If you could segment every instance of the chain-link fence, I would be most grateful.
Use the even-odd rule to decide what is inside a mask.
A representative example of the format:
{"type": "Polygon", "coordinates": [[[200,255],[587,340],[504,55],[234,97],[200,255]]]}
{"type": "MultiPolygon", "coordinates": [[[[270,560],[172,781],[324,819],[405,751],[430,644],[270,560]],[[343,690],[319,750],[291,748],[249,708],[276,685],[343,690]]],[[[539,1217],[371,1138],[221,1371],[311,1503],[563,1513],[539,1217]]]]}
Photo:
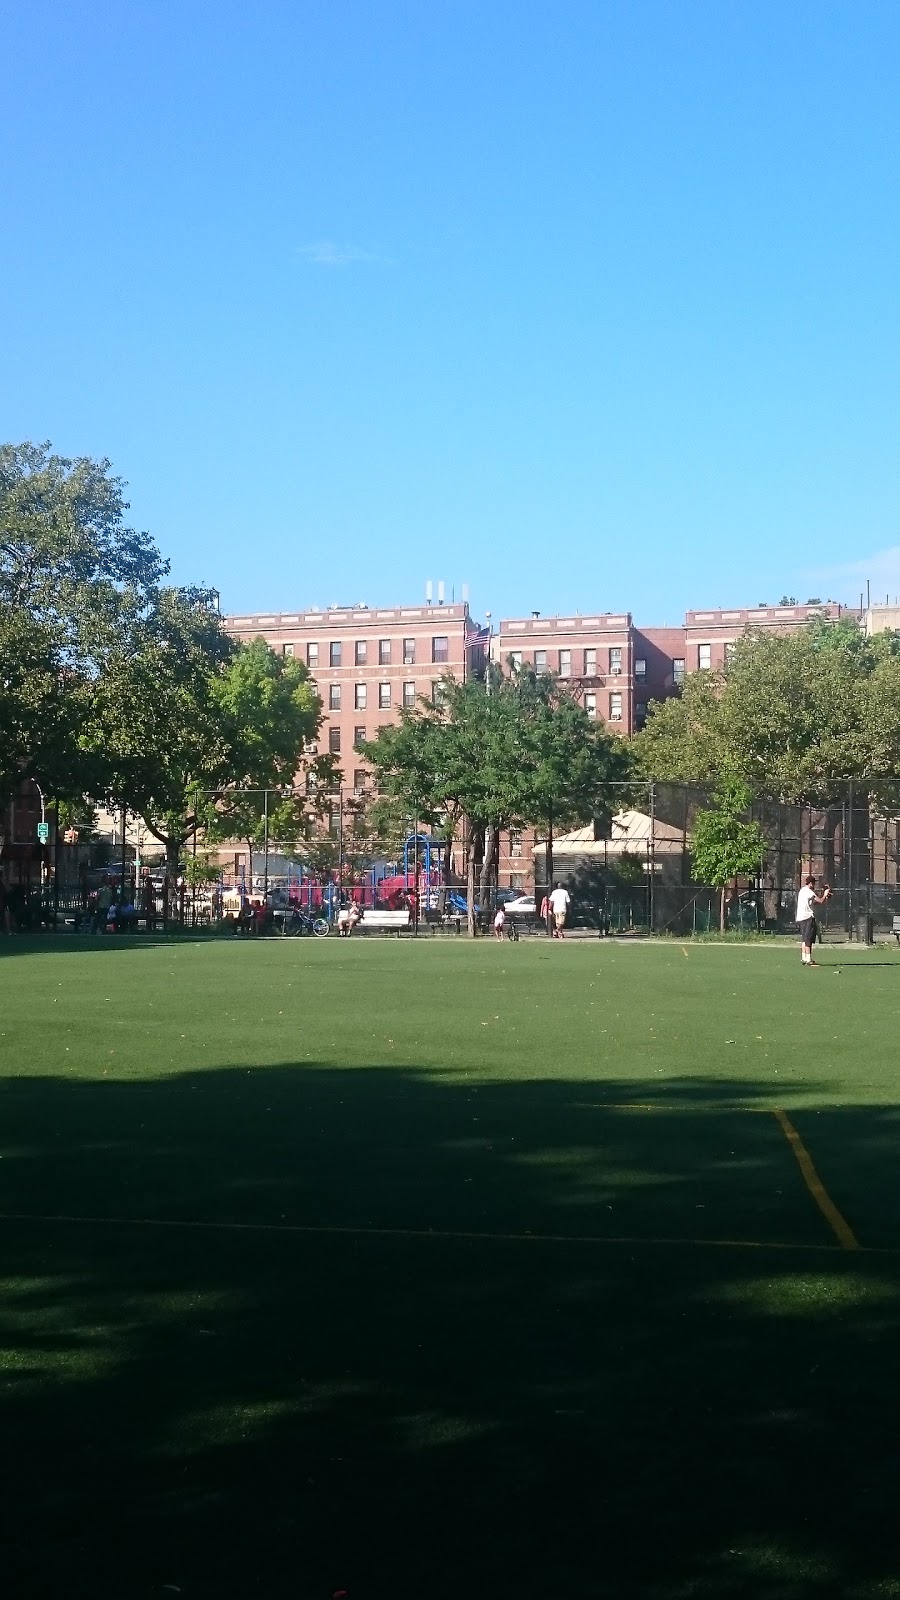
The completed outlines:
{"type": "MultiPolygon", "coordinates": [[[[900,819],[878,817],[850,784],[826,806],[756,802],[743,818],[759,822],[766,842],[757,872],[735,878],[723,891],[695,881],[692,862],[692,839],[698,813],[715,805],[713,793],[687,784],[656,783],[632,799],[632,808],[618,812],[612,819],[558,838],[553,844],[553,879],[562,882],[572,895],[571,923],[600,931],[690,935],[725,930],[748,933],[795,933],[796,894],[805,876],[813,875],[819,888],[829,884],[833,895],[816,913],[823,938],[865,939],[893,935],[896,918],[900,927],[900,819]]],[[[536,898],[539,904],[546,885],[545,846],[535,851],[536,898]]]]}

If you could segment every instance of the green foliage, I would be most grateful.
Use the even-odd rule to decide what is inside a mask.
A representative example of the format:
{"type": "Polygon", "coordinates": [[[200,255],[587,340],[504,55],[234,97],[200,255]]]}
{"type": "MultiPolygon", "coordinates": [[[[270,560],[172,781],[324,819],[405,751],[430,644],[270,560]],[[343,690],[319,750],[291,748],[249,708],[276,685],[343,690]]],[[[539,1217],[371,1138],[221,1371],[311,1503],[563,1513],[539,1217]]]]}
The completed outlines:
{"type": "Polygon", "coordinates": [[[751,878],[758,874],[766,846],[765,835],[759,823],[743,820],[751,801],[750,790],[740,779],[726,777],[721,780],[716,793],[714,807],[698,812],[695,821],[692,846],[693,870],[696,880],[719,888],[721,892],[720,929],[725,929],[725,887],[741,876],[751,878]]]}
{"type": "Polygon", "coordinates": [[[208,591],[164,589],[150,613],[121,644],[96,688],[92,734],[113,768],[107,791],[110,799],[142,814],[150,832],[164,844],[173,870],[183,846],[202,823],[211,837],[254,837],[262,819],[263,796],[232,793],[236,788],[274,789],[294,779],[305,744],[317,731],[322,708],[302,663],[275,654],[261,640],[242,647],[230,641],[208,591]]]}
{"type": "Polygon", "coordinates": [[[630,756],[625,743],[591,720],[551,677],[525,669],[506,674],[491,666],[484,681],[456,682],[451,676],[444,680],[438,706],[422,701],[416,709],[402,712],[399,724],[382,730],[363,752],[375,768],[380,793],[428,823],[453,830],[462,816],[467,822],[470,865],[470,927],[474,925],[474,877],[471,863],[479,829],[495,838],[498,828],[517,825],[583,822],[611,807],[609,785],[630,773],[630,756]]]}
{"type": "Polygon", "coordinates": [[[167,568],[149,536],[127,527],[122,482],[110,476],[109,462],[52,456],[48,445],[0,445],[0,797],[9,794],[23,777],[36,776],[48,793],[67,798],[101,787],[105,771],[102,748],[81,737],[93,714],[93,689],[113,651],[151,605],[167,568]]]}
{"type": "Polygon", "coordinates": [[[714,785],[724,771],[742,779],[756,795],[783,801],[827,804],[851,780],[887,804],[900,791],[900,637],[889,632],[868,639],[850,618],[834,626],[818,619],[794,634],[749,633],[739,641],[725,673],[696,673],[687,677],[681,698],[653,708],[645,729],[634,742],[639,767],[650,778],[714,785]]]}

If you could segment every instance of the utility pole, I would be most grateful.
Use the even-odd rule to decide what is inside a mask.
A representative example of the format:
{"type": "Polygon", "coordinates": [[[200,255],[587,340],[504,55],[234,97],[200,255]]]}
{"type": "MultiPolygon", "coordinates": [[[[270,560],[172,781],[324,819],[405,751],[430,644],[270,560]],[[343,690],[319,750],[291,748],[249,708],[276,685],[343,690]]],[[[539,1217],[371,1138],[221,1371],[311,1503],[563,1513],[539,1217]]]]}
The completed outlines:
{"type": "Polygon", "coordinates": [[[264,792],[264,907],[268,907],[269,852],[268,788],[264,792]]]}

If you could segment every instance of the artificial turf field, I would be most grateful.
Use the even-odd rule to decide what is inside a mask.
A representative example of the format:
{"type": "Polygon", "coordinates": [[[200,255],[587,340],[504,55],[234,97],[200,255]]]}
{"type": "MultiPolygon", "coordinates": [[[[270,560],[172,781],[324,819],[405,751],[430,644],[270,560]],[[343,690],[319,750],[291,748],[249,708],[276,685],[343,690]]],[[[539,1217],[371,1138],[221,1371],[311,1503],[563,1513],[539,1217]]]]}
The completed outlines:
{"type": "Polygon", "coordinates": [[[900,1184],[897,1176],[899,959],[893,950],[825,950],[819,971],[803,972],[794,948],[665,944],[346,941],[102,941],[85,944],[5,940],[0,947],[0,1238],[2,1245],[3,1594],[15,1597],[273,1596],[273,1600],[494,1600],[876,1597],[900,1595],[898,1343],[900,1328],[900,1184]]]}

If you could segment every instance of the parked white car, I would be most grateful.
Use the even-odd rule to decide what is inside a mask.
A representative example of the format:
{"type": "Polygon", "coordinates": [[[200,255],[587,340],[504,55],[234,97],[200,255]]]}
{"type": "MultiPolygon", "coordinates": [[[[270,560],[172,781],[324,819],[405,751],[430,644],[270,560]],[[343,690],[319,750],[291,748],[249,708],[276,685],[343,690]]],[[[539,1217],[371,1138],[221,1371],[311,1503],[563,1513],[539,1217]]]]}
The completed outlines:
{"type": "Polygon", "coordinates": [[[503,908],[507,916],[516,916],[521,917],[532,916],[536,915],[536,903],[533,896],[525,895],[520,895],[513,899],[507,900],[503,908]]]}

